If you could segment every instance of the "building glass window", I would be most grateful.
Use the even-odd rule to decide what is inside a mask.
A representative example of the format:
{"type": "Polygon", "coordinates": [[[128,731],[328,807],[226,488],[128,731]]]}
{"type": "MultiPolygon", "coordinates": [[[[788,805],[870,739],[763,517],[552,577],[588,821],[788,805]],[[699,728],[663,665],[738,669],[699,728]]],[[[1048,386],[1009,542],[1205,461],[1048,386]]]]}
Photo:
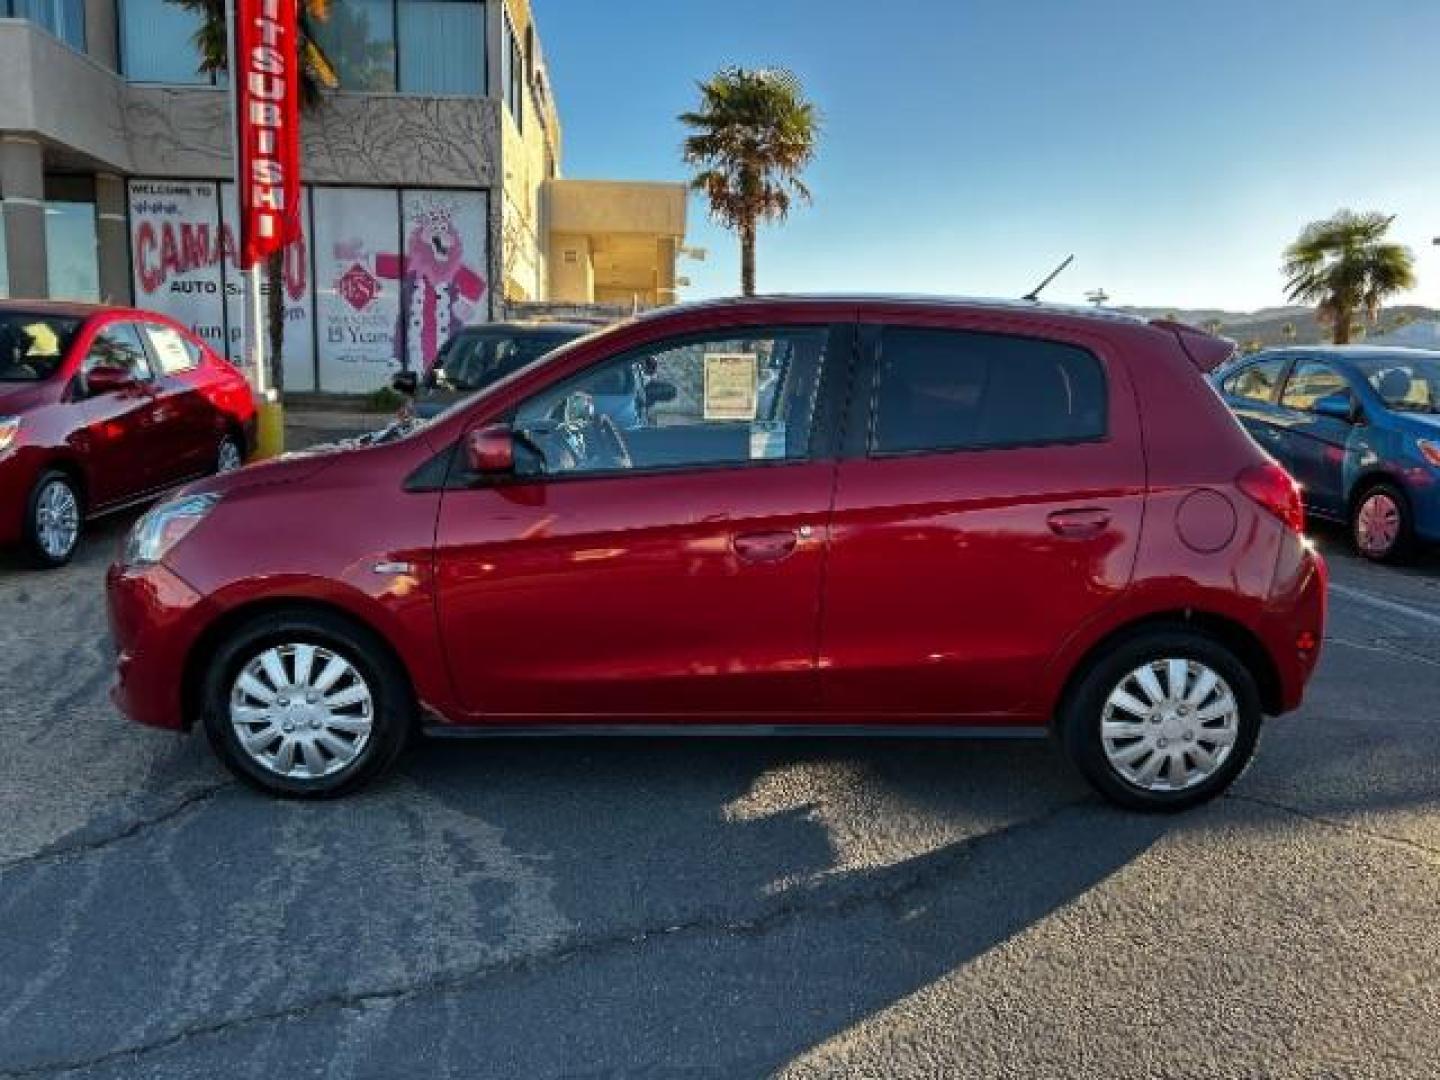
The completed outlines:
{"type": "Polygon", "coordinates": [[[51,298],[95,302],[100,300],[95,203],[47,200],[44,211],[46,242],[48,294],[51,298]]]}
{"type": "Polygon", "coordinates": [[[408,93],[482,96],[485,92],[486,79],[485,16],[484,4],[459,0],[399,0],[399,90],[408,93]]]}
{"type": "Polygon", "coordinates": [[[394,6],[392,0],[346,0],[345,3],[330,5],[328,19],[314,23],[316,38],[335,69],[341,92],[393,92],[396,88],[396,42],[394,6]]]}
{"type": "Polygon", "coordinates": [[[78,51],[84,52],[85,46],[84,0],[0,0],[0,13],[12,17],[27,19],[43,27],[57,38],[78,51]]]}
{"type": "Polygon", "coordinates": [[[198,13],[185,10],[169,0],[123,0],[120,11],[122,68],[127,78],[133,82],[168,84],[212,84],[213,76],[199,72],[200,56],[194,37],[202,24],[198,13]]]}

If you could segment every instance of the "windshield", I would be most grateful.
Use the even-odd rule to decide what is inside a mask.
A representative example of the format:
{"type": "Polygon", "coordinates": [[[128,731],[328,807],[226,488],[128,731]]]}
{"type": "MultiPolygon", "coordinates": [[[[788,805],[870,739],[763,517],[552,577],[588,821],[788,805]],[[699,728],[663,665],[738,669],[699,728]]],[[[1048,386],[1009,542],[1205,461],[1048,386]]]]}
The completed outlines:
{"type": "Polygon", "coordinates": [[[463,332],[454,337],[441,352],[429,380],[430,384],[445,389],[472,391],[482,389],[532,363],[578,335],[571,331],[549,332],[481,332],[463,332]]]}
{"type": "Polygon", "coordinates": [[[0,382],[36,382],[48,379],[58,371],[69,345],[80,325],[80,319],[52,315],[10,311],[0,313],[0,382]]]}
{"type": "Polygon", "coordinates": [[[1397,411],[1432,413],[1440,412],[1440,356],[1421,355],[1412,358],[1394,359],[1389,357],[1354,361],[1355,365],[1366,378],[1388,408],[1397,411]]]}

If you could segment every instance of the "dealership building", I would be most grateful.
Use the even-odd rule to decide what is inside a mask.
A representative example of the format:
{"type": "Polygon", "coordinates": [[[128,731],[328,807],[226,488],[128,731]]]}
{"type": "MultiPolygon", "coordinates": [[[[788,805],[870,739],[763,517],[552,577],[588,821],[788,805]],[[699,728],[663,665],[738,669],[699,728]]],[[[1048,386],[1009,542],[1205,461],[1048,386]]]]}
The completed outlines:
{"type": "MultiPolygon", "coordinates": [[[[423,367],[458,325],[539,309],[628,310],[673,303],[686,227],[687,192],[683,184],[564,179],[561,127],[529,0],[335,0],[316,33],[341,83],[303,122],[303,238],[285,253],[286,389],[362,392],[379,387],[398,367],[423,367]]],[[[0,295],[129,303],[169,313],[233,356],[241,352],[245,280],[237,271],[229,102],[223,79],[198,74],[197,17],[167,0],[0,0],[0,295]]]]}

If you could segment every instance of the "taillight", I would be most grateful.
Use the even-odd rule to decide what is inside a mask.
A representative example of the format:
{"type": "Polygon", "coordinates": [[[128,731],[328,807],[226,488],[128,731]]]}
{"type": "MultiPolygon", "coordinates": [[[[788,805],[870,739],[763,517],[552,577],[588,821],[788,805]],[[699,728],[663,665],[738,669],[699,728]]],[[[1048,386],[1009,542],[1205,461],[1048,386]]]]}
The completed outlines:
{"type": "Polygon", "coordinates": [[[1242,492],[1263,508],[1273,514],[1295,533],[1303,533],[1305,520],[1299,484],[1280,466],[1272,461],[1264,464],[1247,468],[1235,480],[1242,492]]]}

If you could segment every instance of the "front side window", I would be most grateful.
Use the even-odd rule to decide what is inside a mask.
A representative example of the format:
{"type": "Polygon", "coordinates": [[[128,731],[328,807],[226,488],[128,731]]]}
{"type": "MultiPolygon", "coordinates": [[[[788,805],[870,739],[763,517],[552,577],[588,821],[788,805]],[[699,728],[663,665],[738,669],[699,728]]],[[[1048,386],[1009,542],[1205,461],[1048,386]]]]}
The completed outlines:
{"type": "Polygon", "coordinates": [[[1224,391],[1231,396],[1266,403],[1273,403],[1276,389],[1283,374],[1286,361],[1282,357],[1251,364],[1226,378],[1223,384],[1224,391]]]}
{"type": "Polygon", "coordinates": [[[993,448],[1091,440],[1103,437],[1106,429],[1106,383],[1100,363],[1089,351],[1060,343],[995,334],[894,327],[883,332],[870,447],[877,454],[993,448]]]}
{"type": "Polygon", "coordinates": [[[84,366],[84,371],[88,373],[98,367],[112,368],[126,371],[134,380],[148,380],[151,376],[151,370],[142,344],[136,328],[128,323],[112,323],[96,334],[92,341],[84,366]]]}
{"type": "Polygon", "coordinates": [[[0,312],[0,382],[35,382],[50,378],[58,371],[71,341],[79,326],[80,320],[21,312],[0,312]]]}
{"type": "Polygon", "coordinates": [[[1343,376],[1329,365],[1315,361],[1302,361],[1297,365],[1287,382],[1281,401],[1283,407],[1301,411],[1313,411],[1316,400],[1335,395],[1348,395],[1349,387],[1343,376]]]}
{"type": "Polygon", "coordinates": [[[807,455],[819,377],[829,335],[827,328],[792,328],[681,339],[630,352],[603,363],[532,398],[517,410],[513,426],[525,450],[520,471],[533,474],[564,474],[746,464],[800,459],[807,455]]]}

